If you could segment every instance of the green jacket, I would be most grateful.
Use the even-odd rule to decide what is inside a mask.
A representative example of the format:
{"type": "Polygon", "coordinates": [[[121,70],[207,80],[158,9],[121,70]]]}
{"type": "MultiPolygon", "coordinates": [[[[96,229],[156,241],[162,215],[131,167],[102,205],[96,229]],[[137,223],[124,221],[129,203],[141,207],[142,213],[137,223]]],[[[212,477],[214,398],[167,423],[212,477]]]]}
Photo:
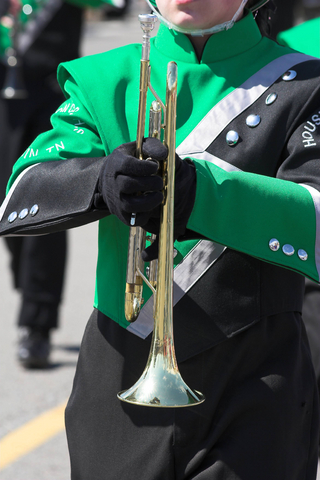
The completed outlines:
{"type": "MultiPolygon", "coordinates": [[[[292,99],[300,86],[298,82],[289,82],[284,74],[294,66],[299,78],[306,67],[320,74],[320,63],[262,37],[250,13],[231,29],[209,37],[200,63],[187,37],[161,26],[151,45],[151,82],[161,98],[165,96],[165,74],[168,61],[176,60],[178,68],[177,150],[182,157],[192,157],[197,171],[197,188],[195,205],[188,223],[188,229],[200,238],[205,238],[268,263],[284,267],[319,281],[320,265],[320,175],[314,159],[320,159],[320,85],[312,78],[306,82],[306,91],[300,94],[299,103],[293,104],[292,99]],[[227,145],[225,133],[236,128],[240,135],[240,140],[236,146],[227,145]],[[261,112],[262,122],[255,129],[246,125],[246,117],[261,112]],[[282,99],[274,103],[267,100],[274,91],[282,99]],[[284,245],[293,246],[294,252],[283,253],[284,245]],[[268,243],[273,237],[279,241],[280,248],[268,243]],[[281,107],[274,120],[271,114],[281,107]]],[[[59,67],[58,78],[67,100],[52,116],[52,130],[40,135],[17,162],[8,186],[8,191],[21,172],[39,162],[62,161],[73,158],[104,157],[122,143],[136,140],[139,82],[140,45],[130,45],[112,51],[63,64],[59,67]]],[[[124,327],[129,326],[124,317],[124,297],[126,273],[126,257],[129,229],[111,214],[99,221],[99,249],[94,306],[124,327]]],[[[198,240],[175,242],[179,252],[174,262],[178,265],[194,247],[198,240]]],[[[7,228],[17,232],[21,229],[21,222],[7,228]]],[[[146,287],[145,299],[151,296],[146,287]]],[[[5,231],[6,212],[2,222],[5,231]]],[[[153,98],[149,91],[148,105],[153,98]]],[[[283,304],[281,308],[294,308],[283,304]]]]}

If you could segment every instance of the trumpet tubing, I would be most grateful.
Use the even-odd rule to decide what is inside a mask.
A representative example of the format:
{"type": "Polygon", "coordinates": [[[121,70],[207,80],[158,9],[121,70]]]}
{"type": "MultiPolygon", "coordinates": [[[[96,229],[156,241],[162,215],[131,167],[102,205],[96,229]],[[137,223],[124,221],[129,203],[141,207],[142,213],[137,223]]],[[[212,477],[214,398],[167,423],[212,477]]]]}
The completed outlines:
{"type": "MultiPolygon", "coordinates": [[[[118,399],[131,404],[153,407],[171,408],[191,406],[201,404],[205,399],[202,393],[192,390],[183,380],[178,369],[175,353],[173,337],[173,255],[174,233],[174,200],[175,166],[176,120],[177,86],[177,66],[175,62],[169,62],[167,69],[165,117],[164,130],[164,142],[168,148],[168,156],[163,165],[161,172],[164,186],[163,193],[164,197],[160,215],[159,248],[154,309],[154,327],[149,356],[144,370],[139,380],[129,389],[118,393],[118,399]]],[[[151,116],[150,129],[151,135],[159,137],[159,124],[158,107],[153,106],[151,116]]],[[[139,275],[144,278],[140,269],[139,275]]],[[[129,244],[129,249],[133,246],[129,244]]]]}

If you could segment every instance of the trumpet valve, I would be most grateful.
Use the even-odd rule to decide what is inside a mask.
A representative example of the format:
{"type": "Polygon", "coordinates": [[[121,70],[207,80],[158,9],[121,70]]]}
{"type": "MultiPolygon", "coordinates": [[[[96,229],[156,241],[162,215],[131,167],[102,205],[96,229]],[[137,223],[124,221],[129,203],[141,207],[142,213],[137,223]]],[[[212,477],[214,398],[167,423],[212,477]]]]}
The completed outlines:
{"type": "Polygon", "coordinates": [[[142,294],[143,290],[143,285],[136,284],[132,284],[126,283],[125,300],[125,317],[128,322],[133,323],[137,318],[140,312],[143,302],[142,294]]]}

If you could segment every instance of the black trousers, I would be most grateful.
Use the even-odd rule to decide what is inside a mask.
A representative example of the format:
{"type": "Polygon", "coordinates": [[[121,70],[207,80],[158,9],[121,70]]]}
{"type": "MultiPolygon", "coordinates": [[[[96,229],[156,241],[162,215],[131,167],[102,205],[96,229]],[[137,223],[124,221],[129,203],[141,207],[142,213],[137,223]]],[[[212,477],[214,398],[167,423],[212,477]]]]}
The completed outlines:
{"type": "Polygon", "coordinates": [[[205,480],[315,480],[318,458],[319,414],[318,396],[308,343],[300,314],[292,312],[263,319],[247,330],[179,364],[182,377],[189,386],[204,393],[207,401],[195,407],[166,409],[136,406],[120,402],[116,396],[118,391],[131,387],[140,376],[145,366],[151,340],[142,340],[123,329],[99,312],[94,310],[84,334],[72,392],[66,411],[66,425],[70,455],[72,480],[174,480],[190,479],[205,480]]]}
{"type": "Polygon", "coordinates": [[[17,321],[19,327],[28,327],[36,329],[49,330],[58,327],[58,315],[59,305],[61,301],[66,260],[67,240],[65,232],[50,235],[30,237],[7,237],[5,240],[11,255],[11,269],[14,277],[15,287],[22,293],[22,302],[17,321]]]}
{"type": "Polygon", "coordinates": [[[311,353],[317,381],[319,396],[320,398],[320,285],[307,279],[306,282],[304,299],[302,316],[306,329],[310,346],[311,353]]]}
{"type": "MultiPolygon", "coordinates": [[[[4,239],[10,254],[10,264],[15,288],[21,290],[22,302],[18,318],[18,325],[48,330],[58,326],[58,310],[61,300],[66,262],[67,246],[67,236],[66,231],[46,236],[28,237],[9,237],[4,239]]],[[[26,86],[28,93],[28,98],[21,100],[7,100],[0,98],[0,149],[1,153],[0,162],[0,191],[3,199],[5,195],[5,189],[14,163],[39,134],[51,128],[50,116],[65,99],[59,90],[54,76],[49,78],[27,79],[26,86]]],[[[6,71],[4,66],[0,64],[0,86],[4,82],[6,71]]]]}

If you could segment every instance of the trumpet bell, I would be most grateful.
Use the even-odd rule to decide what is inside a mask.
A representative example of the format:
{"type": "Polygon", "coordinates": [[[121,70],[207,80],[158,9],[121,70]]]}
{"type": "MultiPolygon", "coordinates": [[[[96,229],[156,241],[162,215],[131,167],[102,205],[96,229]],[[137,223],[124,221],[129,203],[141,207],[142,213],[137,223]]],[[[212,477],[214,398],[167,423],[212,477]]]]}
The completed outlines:
{"type": "Polygon", "coordinates": [[[155,407],[171,408],[188,407],[200,404],[205,401],[205,396],[201,393],[190,388],[184,381],[181,376],[175,363],[175,356],[173,363],[170,356],[159,353],[155,358],[151,353],[145,369],[139,380],[133,386],[127,390],[119,392],[117,396],[122,401],[137,405],[155,407]]]}

